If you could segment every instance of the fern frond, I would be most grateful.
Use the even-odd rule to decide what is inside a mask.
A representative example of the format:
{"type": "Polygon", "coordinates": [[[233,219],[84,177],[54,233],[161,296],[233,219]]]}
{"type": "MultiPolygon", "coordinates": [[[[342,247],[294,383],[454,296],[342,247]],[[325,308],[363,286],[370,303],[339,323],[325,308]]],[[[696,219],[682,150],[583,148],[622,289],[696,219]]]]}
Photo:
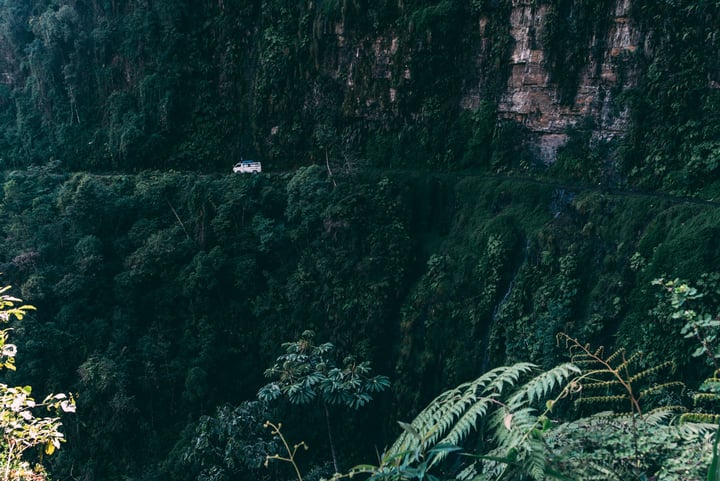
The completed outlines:
{"type": "Polygon", "coordinates": [[[594,389],[610,388],[614,387],[621,386],[621,382],[616,379],[612,379],[610,380],[602,381],[598,381],[587,383],[582,383],[583,388],[587,390],[594,389]]]}
{"type": "Polygon", "coordinates": [[[705,437],[708,433],[714,433],[719,426],[715,423],[697,422],[686,422],[678,425],[677,430],[683,440],[692,442],[699,438],[705,437]]]}
{"type": "Polygon", "coordinates": [[[449,431],[439,443],[455,445],[458,444],[474,429],[476,429],[478,420],[486,415],[491,403],[488,399],[481,399],[473,405],[457,420],[449,431]]]}
{"type": "Polygon", "coordinates": [[[570,362],[574,364],[578,365],[597,364],[597,359],[590,354],[583,352],[573,352],[570,358],[570,362]]]}
{"type": "MultiPolygon", "coordinates": [[[[496,434],[501,431],[501,424],[509,423],[508,419],[512,419],[512,423],[515,428],[515,433],[523,433],[533,427],[537,422],[537,418],[529,415],[535,411],[531,409],[518,409],[526,401],[532,401],[549,392],[572,375],[581,372],[578,368],[570,364],[564,364],[539,375],[517,389],[506,403],[505,409],[495,410],[489,424],[496,434]]],[[[440,442],[444,444],[459,444],[477,424],[479,418],[486,416],[491,403],[490,401],[483,402],[485,398],[481,397],[478,402],[459,418],[453,427],[440,442]]],[[[495,382],[504,384],[503,376],[498,376],[495,382]]],[[[482,394],[486,393],[493,386],[488,386],[482,394]]],[[[442,460],[443,456],[438,456],[438,460],[442,460]]],[[[512,374],[513,379],[516,374],[512,374]]]]}
{"type": "Polygon", "coordinates": [[[519,363],[512,366],[503,368],[503,367],[498,368],[500,371],[494,383],[483,390],[485,392],[496,389],[498,393],[502,393],[502,389],[505,385],[514,386],[522,375],[528,374],[538,366],[530,363],[519,363]]]}
{"type": "Polygon", "coordinates": [[[460,442],[476,425],[478,418],[484,416],[491,404],[498,404],[497,398],[507,386],[513,386],[520,378],[537,367],[531,363],[518,363],[511,366],[503,366],[490,370],[475,380],[460,385],[439,395],[409,423],[420,436],[415,436],[406,431],[402,433],[389,449],[387,454],[392,455],[407,451],[423,451],[434,445],[442,438],[454,439],[454,443],[460,442]],[[447,434],[450,429],[454,429],[452,437],[448,438],[447,434]],[[459,427],[458,420],[462,420],[459,427]]]}
{"type": "Polygon", "coordinates": [[[525,440],[524,444],[514,447],[503,446],[494,448],[486,455],[481,456],[481,473],[471,481],[477,481],[529,479],[528,474],[533,480],[543,481],[552,479],[566,481],[575,481],[553,468],[550,453],[540,437],[532,437],[525,440]]]}
{"type": "Polygon", "coordinates": [[[643,415],[643,421],[649,424],[653,425],[657,425],[666,423],[670,419],[675,416],[676,416],[679,410],[684,410],[685,408],[681,406],[674,406],[666,407],[665,406],[658,408],[654,409],[648,412],[643,415]]]}
{"type": "Polygon", "coordinates": [[[672,381],[654,385],[640,391],[638,396],[638,400],[646,396],[663,390],[668,390],[677,387],[684,388],[685,384],[680,381],[672,381]]]}
{"type": "Polygon", "coordinates": [[[566,363],[555,367],[538,375],[525,384],[514,393],[507,401],[508,406],[512,409],[525,403],[532,403],[541,400],[554,390],[565,383],[572,377],[581,374],[581,369],[571,363],[566,363]]]}
{"type": "Polygon", "coordinates": [[[680,416],[679,421],[681,424],[686,423],[702,423],[717,424],[720,420],[720,414],[703,413],[693,412],[685,413],[680,416]]]}
{"type": "MultiPolygon", "coordinates": [[[[494,410],[490,415],[488,421],[488,429],[492,434],[491,438],[499,453],[515,453],[519,471],[530,474],[533,479],[542,480],[553,478],[558,478],[559,474],[553,475],[549,470],[548,450],[543,441],[541,432],[542,422],[538,419],[537,410],[531,406],[546,397],[553,391],[559,389],[571,379],[581,374],[580,368],[571,363],[566,363],[538,375],[516,389],[507,400],[505,409],[494,410]]],[[[509,474],[505,472],[506,477],[511,478],[509,474]]],[[[502,469],[507,470],[508,465],[502,469]]]]}
{"type": "Polygon", "coordinates": [[[666,361],[661,363],[642,370],[636,373],[628,378],[628,382],[632,383],[647,377],[652,374],[654,374],[664,369],[671,368],[675,367],[673,361],[666,361]]]}
{"type": "MultiPolygon", "coordinates": [[[[620,371],[624,369],[627,369],[630,365],[639,360],[643,355],[639,352],[634,352],[629,358],[625,359],[616,367],[615,366],[615,371],[620,371]]],[[[606,362],[610,365],[610,358],[614,356],[610,356],[606,362]]]]}
{"type": "Polygon", "coordinates": [[[605,420],[606,424],[616,424],[620,423],[624,425],[629,422],[634,418],[638,416],[637,413],[630,411],[617,412],[615,411],[605,411],[597,415],[592,415],[592,417],[597,417],[600,421],[605,420]]]}
{"type": "Polygon", "coordinates": [[[703,401],[720,401],[720,400],[717,394],[713,393],[706,393],[702,392],[704,393],[694,393],[693,398],[694,402],[703,401]]]}
{"type": "Polygon", "coordinates": [[[497,410],[492,413],[488,419],[488,426],[492,431],[492,439],[496,441],[499,446],[508,445],[513,445],[513,438],[519,438],[523,436],[533,428],[537,426],[538,422],[535,409],[530,407],[527,407],[513,411],[501,410],[497,410]]]}
{"type": "MultiPolygon", "coordinates": [[[[624,357],[626,351],[624,348],[620,348],[613,352],[605,361],[610,365],[619,357],[624,357]]],[[[596,354],[597,359],[602,357],[601,353],[600,355],[596,354]]]]}
{"type": "Polygon", "coordinates": [[[579,368],[571,363],[566,363],[541,373],[516,389],[507,400],[505,409],[493,411],[488,420],[488,427],[492,434],[492,439],[498,446],[507,449],[526,450],[526,445],[531,439],[530,434],[539,427],[538,417],[532,404],[543,399],[553,391],[558,389],[571,378],[580,374],[579,368]]]}
{"type": "Polygon", "coordinates": [[[547,463],[548,465],[547,453],[544,445],[538,441],[534,440],[526,447],[525,466],[526,472],[528,472],[532,478],[538,481],[542,481],[546,479],[547,463]]]}
{"type": "Polygon", "coordinates": [[[625,401],[630,400],[628,396],[624,394],[619,395],[595,396],[588,396],[576,399],[574,402],[576,406],[581,404],[602,403],[609,403],[614,402],[625,401]]]}
{"type": "Polygon", "coordinates": [[[472,462],[467,466],[455,476],[455,481],[468,481],[475,480],[477,476],[476,462],[472,462]]]}

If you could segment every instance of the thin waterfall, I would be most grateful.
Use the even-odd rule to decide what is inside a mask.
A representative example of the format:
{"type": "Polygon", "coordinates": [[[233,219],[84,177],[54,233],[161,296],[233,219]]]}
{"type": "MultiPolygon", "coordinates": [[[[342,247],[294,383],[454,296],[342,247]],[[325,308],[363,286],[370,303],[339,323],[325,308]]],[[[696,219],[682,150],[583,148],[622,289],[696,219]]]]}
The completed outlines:
{"type": "Polygon", "coordinates": [[[502,308],[508,300],[513,290],[516,280],[521,268],[526,263],[529,247],[529,240],[528,240],[523,250],[523,259],[517,267],[514,273],[506,291],[501,299],[495,306],[486,330],[486,333],[483,339],[483,359],[481,372],[487,372],[489,365],[489,343],[492,330],[500,314],[502,308]]]}

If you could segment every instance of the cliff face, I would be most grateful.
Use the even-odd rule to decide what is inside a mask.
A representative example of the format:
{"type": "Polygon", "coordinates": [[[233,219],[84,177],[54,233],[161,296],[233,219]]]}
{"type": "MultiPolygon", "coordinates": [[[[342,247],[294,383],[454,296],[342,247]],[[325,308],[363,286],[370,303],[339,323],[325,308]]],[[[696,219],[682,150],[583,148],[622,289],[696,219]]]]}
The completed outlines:
{"type": "MultiPolygon", "coordinates": [[[[618,111],[612,106],[616,93],[632,85],[634,81],[632,55],[637,50],[642,35],[629,19],[630,0],[617,0],[609,30],[600,33],[604,38],[592,38],[590,48],[602,47],[602,51],[591,56],[588,50],[588,61],[582,72],[576,94],[572,102],[561,102],[559,92],[546,64],[546,54],[541,33],[544,29],[549,6],[530,0],[513,0],[509,27],[515,43],[510,60],[512,73],[507,80],[507,87],[500,100],[498,114],[500,118],[511,119],[527,128],[537,157],[547,164],[554,161],[558,147],[567,142],[567,129],[579,126],[585,119],[590,119],[594,126],[593,136],[598,139],[609,140],[623,134],[627,127],[627,110],[618,111]]],[[[478,99],[466,95],[461,102],[465,107],[477,106],[478,99]]]]}
{"type": "MultiPolygon", "coordinates": [[[[585,59],[573,98],[563,99],[558,88],[558,74],[553,75],[548,64],[544,34],[551,5],[533,0],[512,0],[510,13],[504,28],[510,32],[512,43],[510,55],[504,59],[505,66],[497,71],[507,72],[497,104],[497,119],[514,121],[526,131],[526,139],[535,158],[546,164],[554,163],[558,148],[566,143],[569,129],[593,127],[592,137],[594,141],[608,141],[622,136],[628,127],[628,109],[615,106],[617,94],[634,86],[636,79],[636,53],[642,48],[643,34],[630,18],[631,0],[616,0],[605,29],[593,33],[586,47],[585,59]]],[[[384,113],[398,115],[397,103],[408,95],[412,95],[414,70],[425,68],[422,62],[410,67],[417,52],[432,48],[432,34],[410,45],[397,32],[363,39],[348,46],[344,24],[338,23],[335,27],[338,50],[342,52],[338,68],[333,74],[334,78],[345,78],[346,95],[354,106],[353,115],[370,119],[380,119],[384,113]],[[373,96],[359,93],[359,86],[370,81],[376,86],[373,96]]],[[[489,53],[497,42],[497,30],[490,31],[488,24],[499,19],[480,15],[474,27],[478,39],[466,53],[466,64],[457,64],[456,68],[464,70],[465,80],[459,90],[459,107],[464,110],[476,110],[489,95],[488,77],[478,72],[489,68],[489,53]]]]}
{"type": "MultiPolygon", "coordinates": [[[[170,2],[77,2],[59,7],[53,2],[9,0],[1,13],[0,38],[0,159],[14,168],[59,158],[76,170],[167,168],[225,170],[239,157],[260,157],[277,171],[311,163],[383,167],[484,168],[507,171],[526,165],[528,151],[538,165],[554,163],[560,146],[573,139],[572,131],[590,134],[590,147],[605,140],[630,139],[614,160],[624,181],[653,184],[660,171],[668,188],[694,188],[720,165],[715,159],[715,139],[720,136],[718,85],[720,66],[720,7],[714,2],[629,0],[428,0],[412,2],[393,0],[310,0],[303,2],[202,2],[179,8],[170,2]]],[[[585,170],[582,152],[571,161],[580,173],[585,170]]],[[[594,176],[604,168],[597,160],[594,176]]]]}

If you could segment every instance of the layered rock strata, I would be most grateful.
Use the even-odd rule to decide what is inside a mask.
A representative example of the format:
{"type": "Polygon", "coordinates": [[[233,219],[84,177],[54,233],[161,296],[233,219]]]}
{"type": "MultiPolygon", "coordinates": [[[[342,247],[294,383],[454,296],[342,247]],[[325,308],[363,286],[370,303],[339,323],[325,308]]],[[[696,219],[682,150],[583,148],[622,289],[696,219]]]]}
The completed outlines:
{"type": "Polygon", "coordinates": [[[590,118],[595,126],[593,135],[596,139],[609,140],[624,132],[626,127],[626,111],[614,111],[613,100],[615,93],[632,85],[634,80],[630,56],[638,47],[641,37],[639,32],[629,20],[630,0],[617,0],[613,21],[603,42],[593,37],[589,50],[594,45],[606,45],[602,54],[590,59],[583,71],[574,101],[570,104],[561,103],[557,86],[552,80],[546,64],[544,47],[539,34],[543,29],[549,6],[545,4],[539,6],[533,0],[514,0],[510,22],[511,33],[515,41],[511,58],[512,72],[499,105],[500,118],[512,119],[523,125],[531,135],[530,141],[538,159],[546,163],[551,163],[555,160],[557,149],[566,142],[568,129],[577,126],[585,119],[590,118]]]}

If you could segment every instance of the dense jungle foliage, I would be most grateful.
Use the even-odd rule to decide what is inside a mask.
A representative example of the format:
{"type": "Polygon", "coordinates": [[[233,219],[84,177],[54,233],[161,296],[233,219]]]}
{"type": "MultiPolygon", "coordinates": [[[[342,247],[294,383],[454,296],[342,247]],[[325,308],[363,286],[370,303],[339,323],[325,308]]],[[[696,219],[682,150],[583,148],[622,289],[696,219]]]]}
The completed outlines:
{"type": "MultiPolygon", "coordinates": [[[[18,371],[2,373],[4,383],[31,385],[38,392],[74,392],[78,413],[63,421],[67,446],[44,461],[54,478],[91,480],[167,480],[294,479],[293,463],[264,463],[268,454],[282,453],[282,438],[311,447],[297,456],[305,481],[333,475],[330,444],[342,472],[361,462],[380,464],[371,475],[420,480],[428,468],[449,479],[469,479],[489,473],[511,479],[552,477],[564,469],[601,466],[623,479],[682,479],[684,468],[705,477],[713,428],[698,424],[679,432],[670,421],[682,410],[717,412],[717,405],[695,403],[692,394],[712,394],[716,356],[692,357],[700,341],[712,344],[720,290],[720,203],[716,201],[720,130],[720,4],[707,0],[632,0],[628,21],[644,32],[642,48],[618,60],[633,81],[615,92],[614,109],[627,112],[627,132],[609,142],[597,141],[590,121],[578,123],[552,166],[539,161],[528,144],[531,135],[520,122],[497,118],[498,105],[507,86],[513,41],[508,25],[514,2],[503,0],[126,1],[0,0],[0,181],[2,185],[0,263],[1,280],[39,310],[16,322],[18,371]],[[607,353],[589,352],[607,375],[619,369],[613,351],[634,356],[632,374],[598,381],[623,383],[639,372],[658,384],[682,380],[686,388],[653,393],[631,417],[665,407],[630,428],[623,420],[591,417],[616,405],[570,407],[573,367],[583,342],[607,346],[607,353]],[[313,390],[306,403],[293,391],[257,399],[277,359],[307,330],[336,357],[318,358],[303,373],[313,390]],[[485,457],[468,465],[423,430],[437,402],[460,392],[480,402],[456,407],[478,413],[478,425],[443,417],[450,439],[485,457]],[[391,384],[360,404],[341,401],[330,381],[369,367],[391,384]],[[702,322],[688,316],[652,282],[660,278],[687,281],[705,295],[690,299],[702,322]],[[243,157],[263,160],[262,175],[231,175],[230,167],[243,157]],[[377,458],[387,449],[410,453],[398,467],[377,458]],[[463,108],[460,98],[479,84],[478,108],[463,108]],[[502,436],[513,420],[533,437],[502,436]],[[507,409],[492,411],[480,401],[492,397],[507,409]],[[553,415],[566,420],[557,431],[544,424],[553,415]],[[556,410],[540,416],[548,399],[559,399],[556,410]],[[275,432],[262,426],[267,421],[284,423],[275,432]],[[527,443],[546,435],[543,450],[527,443]],[[612,446],[619,454],[614,461],[602,454],[612,446]],[[428,442],[407,443],[413,431],[428,442]],[[580,451],[594,453],[592,459],[571,456],[580,451]],[[703,464],[688,468],[688,456],[703,464]],[[533,416],[524,407],[540,405],[533,416]]],[[[546,46],[546,64],[563,105],[572,102],[585,64],[599,57],[616,2],[583,0],[528,1],[549,8],[544,30],[536,36],[546,46]]],[[[603,471],[583,474],[583,479],[615,479],[603,471]]]]}

